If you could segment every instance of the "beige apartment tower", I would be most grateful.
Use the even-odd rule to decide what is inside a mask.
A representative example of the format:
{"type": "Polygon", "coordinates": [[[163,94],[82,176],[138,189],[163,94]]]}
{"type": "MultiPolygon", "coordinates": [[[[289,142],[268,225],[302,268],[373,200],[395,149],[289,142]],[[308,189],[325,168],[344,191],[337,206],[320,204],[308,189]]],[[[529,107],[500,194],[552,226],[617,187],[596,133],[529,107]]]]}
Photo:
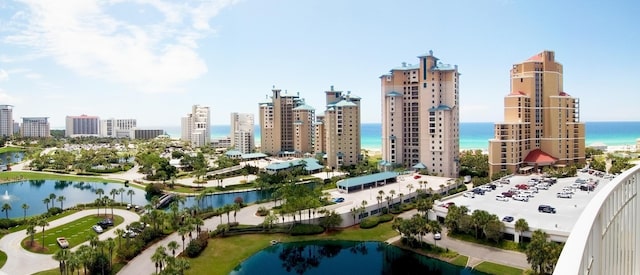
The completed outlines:
{"type": "Polygon", "coordinates": [[[510,92],[504,99],[504,122],[494,124],[495,137],[489,141],[489,163],[491,175],[502,171],[510,173],[523,173],[536,172],[546,167],[562,167],[572,165],[582,166],[585,162],[585,124],[580,122],[579,111],[579,99],[571,96],[563,90],[563,68],[561,64],[556,62],[553,51],[543,51],[521,63],[513,65],[510,75],[511,79],[510,92]]]}
{"type": "Polygon", "coordinates": [[[272,96],[263,102],[259,103],[259,115],[261,134],[261,152],[275,156],[302,156],[306,153],[310,153],[313,147],[312,131],[313,115],[313,110],[309,110],[305,105],[304,100],[297,95],[289,95],[274,87],[272,90],[272,96]]]}
{"type": "Polygon", "coordinates": [[[320,119],[316,123],[315,137],[321,140],[317,140],[316,153],[324,153],[323,157],[328,168],[335,169],[345,166],[354,165],[358,163],[361,159],[361,132],[360,97],[353,95],[350,92],[336,91],[332,85],[329,91],[325,91],[326,105],[324,116],[320,116],[320,119]]]}
{"type": "Polygon", "coordinates": [[[458,177],[459,167],[459,74],[457,65],[444,64],[430,52],[419,57],[419,63],[414,65],[403,63],[401,67],[394,68],[387,74],[381,76],[382,116],[382,160],[401,167],[425,169],[436,175],[454,178],[458,177]]]}

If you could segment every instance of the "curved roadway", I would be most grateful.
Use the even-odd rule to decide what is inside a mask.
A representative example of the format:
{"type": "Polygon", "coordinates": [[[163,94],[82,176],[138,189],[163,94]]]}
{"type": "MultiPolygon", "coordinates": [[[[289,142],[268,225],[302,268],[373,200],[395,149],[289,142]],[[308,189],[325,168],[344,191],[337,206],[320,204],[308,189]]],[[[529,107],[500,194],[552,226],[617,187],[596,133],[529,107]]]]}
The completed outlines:
{"type": "MultiPolygon", "coordinates": [[[[30,252],[22,248],[21,241],[27,237],[26,229],[3,236],[0,240],[0,250],[4,251],[7,255],[7,261],[4,266],[0,269],[0,274],[32,274],[41,271],[57,268],[59,265],[58,261],[54,260],[51,254],[39,254],[30,252]]],[[[119,225],[111,228],[98,236],[100,240],[105,240],[110,237],[115,237],[114,229],[119,228],[123,229],[130,223],[139,220],[140,216],[134,212],[120,209],[114,209],[114,215],[118,215],[124,218],[124,222],[119,225]]],[[[96,210],[83,210],[68,216],[49,222],[47,229],[68,223],[74,220],[87,216],[96,214],[96,210]]],[[[88,241],[72,248],[73,251],[82,244],[88,243],[88,241]]],[[[41,227],[38,231],[41,232],[41,227]]]]}

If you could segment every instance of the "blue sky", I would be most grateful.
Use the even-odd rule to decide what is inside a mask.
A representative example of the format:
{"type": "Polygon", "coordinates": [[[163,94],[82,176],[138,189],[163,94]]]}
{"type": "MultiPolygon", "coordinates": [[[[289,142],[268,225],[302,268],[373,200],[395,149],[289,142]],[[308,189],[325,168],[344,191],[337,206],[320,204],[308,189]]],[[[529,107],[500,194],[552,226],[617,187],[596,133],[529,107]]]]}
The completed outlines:
{"type": "Polygon", "coordinates": [[[512,64],[520,62],[543,50],[555,50],[557,60],[564,65],[564,91],[581,99],[581,120],[586,121],[640,121],[638,106],[640,53],[638,49],[640,18],[639,4],[629,1],[527,1],[493,0],[476,1],[342,0],[305,1],[289,0],[224,0],[214,1],[110,0],[20,1],[2,0],[0,4],[0,104],[14,104],[14,117],[49,116],[52,127],[63,127],[65,115],[97,115],[103,118],[136,118],[140,127],[177,125],[194,103],[212,108],[212,124],[228,124],[230,112],[257,113],[258,105],[270,91],[273,85],[290,93],[298,93],[321,113],[324,93],[331,85],[362,97],[362,122],[380,122],[380,83],[378,77],[404,62],[417,63],[417,56],[432,50],[442,62],[458,65],[461,73],[460,84],[461,122],[487,122],[502,121],[503,98],[509,91],[509,70],[512,64]]]}

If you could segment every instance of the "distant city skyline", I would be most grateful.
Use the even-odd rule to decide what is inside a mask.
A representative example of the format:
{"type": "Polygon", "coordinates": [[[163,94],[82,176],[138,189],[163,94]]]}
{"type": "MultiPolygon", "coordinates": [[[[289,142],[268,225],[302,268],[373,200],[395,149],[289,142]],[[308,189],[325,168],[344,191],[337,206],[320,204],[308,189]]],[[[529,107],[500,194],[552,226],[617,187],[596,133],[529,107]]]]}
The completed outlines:
{"type": "Polygon", "coordinates": [[[211,125],[228,125],[231,112],[258,114],[258,104],[269,94],[273,86],[305,98],[307,104],[319,109],[324,105],[323,92],[331,86],[348,87],[351,93],[362,98],[362,123],[381,123],[380,76],[404,62],[415,63],[416,57],[430,51],[460,69],[460,122],[501,122],[503,117],[502,99],[510,92],[508,70],[525,56],[552,49],[565,68],[564,85],[566,92],[580,99],[581,121],[640,121],[635,99],[640,86],[634,77],[640,73],[637,46],[640,4],[629,1],[615,4],[599,1],[532,2],[500,0],[472,1],[339,1],[252,0],[184,1],[178,3],[163,0],[143,1],[16,1],[0,1],[0,104],[14,105],[13,119],[18,122],[23,117],[48,117],[52,129],[64,128],[66,116],[93,115],[102,118],[135,118],[141,128],[180,125],[181,119],[193,104],[211,106],[211,125]]]}

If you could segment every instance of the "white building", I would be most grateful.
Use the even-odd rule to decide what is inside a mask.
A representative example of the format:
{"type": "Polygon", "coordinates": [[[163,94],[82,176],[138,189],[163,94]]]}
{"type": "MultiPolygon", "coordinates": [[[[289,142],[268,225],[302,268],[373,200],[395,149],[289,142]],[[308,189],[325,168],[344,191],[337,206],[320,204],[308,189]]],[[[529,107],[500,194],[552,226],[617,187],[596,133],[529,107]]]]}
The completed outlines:
{"type": "Polygon", "coordinates": [[[208,145],[210,142],[210,111],[209,107],[202,106],[198,105],[193,105],[192,109],[192,113],[188,114],[187,116],[182,118],[181,125],[182,129],[182,135],[181,139],[187,141],[191,142],[192,146],[199,147],[208,145]]]}
{"type": "Polygon", "coordinates": [[[0,136],[12,136],[14,132],[14,125],[12,113],[13,106],[11,105],[0,105],[0,136]]]}
{"type": "Polygon", "coordinates": [[[130,136],[130,130],[136,128],[137,124],[136,119],[117,119],[112,118],[104,120],[100,120],[100,136],[103,137],[122,138],[126,138],[130,136]]]}
{"type": "Polygon", "coordinates": [[[22,125],[20,128],[22,138],[23,137],[50,137],[50,125],[48,121],[48,117],[22,117],[22,125]]]}
{"type": "Polygon", "coordinates": [[[254,134],[254,115],[247,113],[237,113],[233,112],[235,113],[231,113],[231,130],[230,134],[231,140],[231,147],[233,147],[237,150],[245,154],[247,153],[251,153],[255,147],[254,134]]]}
{"type": "Polygon", "coordinates": [[[67,116],[66,119],[65,136],[69,137],[92,136],[99,136],[99,116],[88,116],[84,114],[80,116],[67,116]]]}

